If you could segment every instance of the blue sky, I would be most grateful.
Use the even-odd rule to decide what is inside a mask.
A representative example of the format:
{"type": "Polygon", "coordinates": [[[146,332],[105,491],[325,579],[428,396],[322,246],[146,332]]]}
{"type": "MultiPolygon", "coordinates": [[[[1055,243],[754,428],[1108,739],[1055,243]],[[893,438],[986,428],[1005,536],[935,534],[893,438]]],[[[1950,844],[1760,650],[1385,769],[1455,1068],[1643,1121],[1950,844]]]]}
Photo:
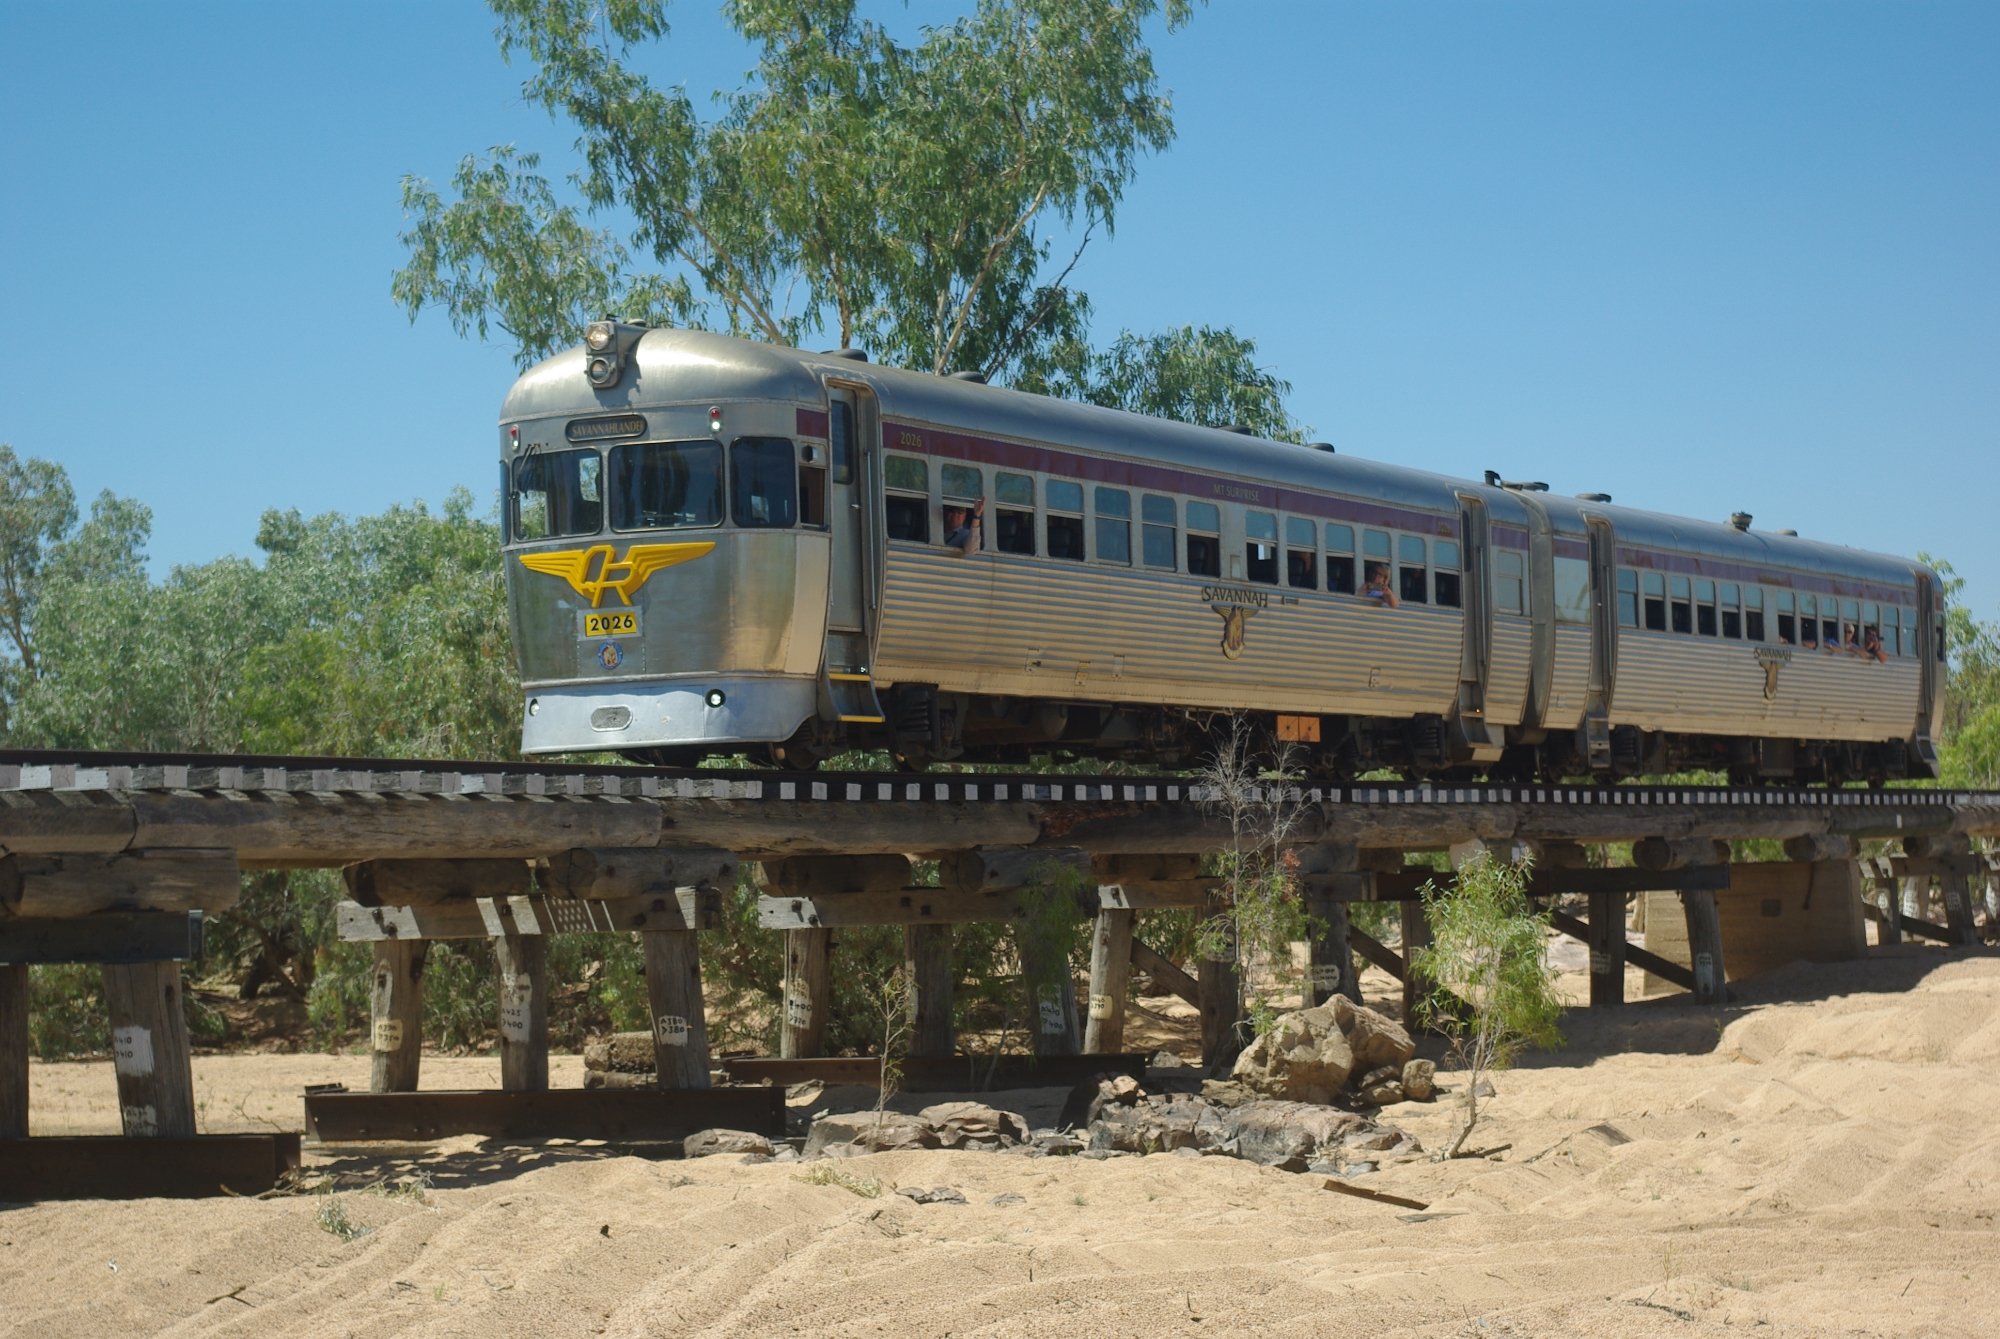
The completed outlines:
{"type": "MultiPolygon", "coordinates": [[[[1293,387],[1293,410],[1346,452],[1466,476],[1488,468],[1648,508],[1718,519],[1736,510],[1837,543],[1950,558],[1982,618],[2000,613],[2000,540],[1990,519],[2000,468],[2000,5],[1909,0],[1464,0],[1292,4],[1224,0],[1155,48],[1180,128],[1175,146],[1140,165],[1113,238],[1094,241],[1075,277],[1095,301],[1099,337],[1190,322],[1233,325],[1293,387]]],[[[562,170],[573,135],[520,101],[521,71],[499,61],[488,11],[474,0],[46,5],[0,0],[0,442],[65,464],[85,496],[109,487],[153,506],[155,567],[249,552],[263,508],[365,512],[465,485],[490,498],[495,414],[515,371],[507,347],[460,341],[434,313],[411,325],[390,299],[404,172],[443,180],[463,153],[514,141],[562,170]]],[[[751,61],[704,5],[680,3],[671,39],[645,58],[654,79],[699,91],[735,85],[751,61]]],[[[882,7],[898,23],[945,19],[957,6],[882,7]]]]}

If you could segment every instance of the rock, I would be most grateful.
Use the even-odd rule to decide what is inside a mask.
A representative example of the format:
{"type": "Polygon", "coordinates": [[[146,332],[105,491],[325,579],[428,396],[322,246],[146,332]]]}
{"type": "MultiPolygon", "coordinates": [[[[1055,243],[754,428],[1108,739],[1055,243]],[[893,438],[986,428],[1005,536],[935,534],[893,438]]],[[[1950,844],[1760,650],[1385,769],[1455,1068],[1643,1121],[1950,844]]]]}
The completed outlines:
{"type": "Polygon", "coordinates": [[[1310,1170],[1311,1165],[1304,1156],[1295,1155],[1278,1162],[1267,1164],[1276,1170],[1295,1173],[1302,1173],[1310,1170]]]}
{"type": "Polygon", "coordinates": [[[587,1070],[630,1073],[651,1073],[655,1068],[656,1062],[653,1035],[648,1031],[618,1033],[587,1041],[584,1050],[584,1061],[587,1070]]]}
{"type": "Polygon", "coordinates": [[[1214,1105],[1193,1096],[1175,1095],[1167,1097],[1152,1097],[1132,1106],[1107,1107],[1090,1126],[1090,1148],[1083,1156],[1115,1151],[1141,1153],[1165,1152],[1185,1147],[1198,1148],[1219,1145],[1225,1136],[1222,1121],[1214,1105]]]}
{"type": "Polygon", "coordinates": [[[1094,1122],[1103,1108],[1108,1105],[1131,1105],[1144,1094],[1137,1081],[1124,1074],[1101,1074],[1080,1082],[1070,1093],[1057,1120],[1058,1127],[1082,1129],[1094,1122]]]}
{"type": "Polygon", "coordinates": [[[1148,1067],[1158,1069],[1176,1069],[1188,1067],[1183,1059],[1173,1052],[1163,1050],[1155,1053],[1148,1062],[1148,1067]]]}
{"type": "Polygon", "coordinates": [[[1205,1079],[1201,1082],[1199,1093],[1204,1099],[1223,1107],[1234,1107],[1260,1098],[1260,1094],[1244,1083],[1232,1079],[1228,1080],[1205,1079]]]}
{"type": "Polygon", "coordinates": [[[691,1159],[729,1153],[756,1154],[769,1158],[774,1152],[772,1141],[760,1134],[737,1130],[713,1128],[694,1133],[684,1140],[684,1157],[691,1159]]]}
{"type": "Polygon", "coordinates": [[[1273,1100],[1249,1102],[1222,1115],[1221,1123],[1226,1144],[1237,1156],[1260,1163],[1275,1164],[1294,1157],[1307,1158],[1339,1148],[1352,1136],[1376,1129],[1365,1116],[1316,1104],[1273,1100]]]}
{"type": "Polygon", "coordinates": [[[1400,1067],[1393,1065],[1383,1065],[1370,1070],[1356,1085],[1356,1092],[1362,1101],[1378,1107],[1400,1102],[1405,1098],[1400,1078],[1400,1067]]]}
{"type": "Polygon", "coordinates": [[[1270,1028],[1239,1055],[1232,1069],[1233,1077],[1245,1087],[1265,1096],[1300,1102],[1329,1103],[1339,1094],[1355,1064],[1354,1052],[1338,1020],[1335,1004],[1349,1004],[1343,996],[1335,996],[1332,1004],[1281,1015],[1270,1028]]]}
{"type": "Polygon", "coordinates": [[[916,1117],[893,1111],[875,1112],[871,1111],[823,1116],[815,1120],[805,1142],[803,1156],[850,1156],[868,1152],[938,1147],[938,1137],[928,1123],[916,1117]]]}
{"type": "Polygon", "coordinates": [[[1087,1146],[1084,1140],[1072,1134],[1051,1131],[1037,1134],[1034,1138],[1033,1144],[1028,1146],[1033,1151],[1050,1155],[1071,1155],[1082,1152],[1087,1146]]]}
{"type": "Polygon", "coordinates": [[[926,1190],[916,1187],[897,1187],[896,1193],[920,1204],[967,1204],[968,1200],[962,1193],[954,1188],[941,1186],[926,1190]]]}
{"type": "Polygon", "coordinates": [[[1342,1146],[1351,1150],[1374,1151],[1385,1151],[1395,1149],[1407,1136],[1402,1132],[1391,1128],[1371,1126],[1354,1132],[1341,1139],[1342,1146]]]}
{"type": "Polygon", "coordinates": [[[656,1086],[654,1073],[650,1068],[643,1072],[623,1072],[586,1069],[582,1086],[586,1089],[618,1090],[631,1089],[648,1089],[656,1086]]]}
{"type": "Polygon", "coordinates": [[[1337,1024],[1345,1036],[1353,1057],[1353,1066],[1364,1070],[1385,1065],[1401,1066],[1414,1055],[1415,1045],[1407,1030],[1394,1020],[1370,1008],[1355,1004],[1344,996],[1336,995],[1323,1007],[1333,1011],[1337,1024]]]}
{"type": "Polygon", "coordinates": [[[1435,1079],[1435,1062],[1429,1060],[1411,1059],[1404,1064],[1401,1080],[1404,1093],[1409,1100],[1426,1102],[1434,1100],[1436,1094],[1435,1079]]]}
{"type": "Polygon", "coordinates": [[[989,1200],[989,1204],[995,1207],[1008,1207],[1025,1203],[1025,1197],[1015,1192],[1004,1192],[995,1195],[989,1200]]]}
{"type": "Polygon", "coordinates": [[[935,1105],[920,1111],[918,1118],[936,1134],[936,1147],[985,1151],[1021,1144],[1029,1138],[1027,1122],[1015,1113],[1001,1111],[978,1102],[962,1101],[935,1105]]]}

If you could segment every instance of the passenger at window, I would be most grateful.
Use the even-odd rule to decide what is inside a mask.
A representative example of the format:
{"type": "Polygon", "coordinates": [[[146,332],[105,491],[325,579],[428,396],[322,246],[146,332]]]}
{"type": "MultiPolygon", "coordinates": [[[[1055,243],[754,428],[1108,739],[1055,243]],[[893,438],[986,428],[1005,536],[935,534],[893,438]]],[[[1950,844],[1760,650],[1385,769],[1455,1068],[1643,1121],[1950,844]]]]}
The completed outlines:
{"type": "Polygon", "coordinates": [[[1400,600],[1391,585],[1389,569],[1385,564],[1375,563],[1368,566],[1366,583],[1362,592],[1363,597],[1375,601],[1388,608],[1399,608],[1400,600]]]}
{"type": "Polygon", "coordinates": [[[1842,650],[1857,657],[1863,654],[1856,625],[1847,622],[1844,626],[1844,632],[1842,650]]]}
{"type": "Polygon", "coordinates": [[[1887,659],[1878,627],[1871,625],[1865,630],[1861,647],[1861,654],[1865,657],[1885,664],[1887,659]]]}
{"type": "Polygon", "coordinates": [[[985,500],[982,496],[970,510],[961,506],[948,506],[944,510],[945,545],[966,554],[978,552],[981,547],[985,500]]]}

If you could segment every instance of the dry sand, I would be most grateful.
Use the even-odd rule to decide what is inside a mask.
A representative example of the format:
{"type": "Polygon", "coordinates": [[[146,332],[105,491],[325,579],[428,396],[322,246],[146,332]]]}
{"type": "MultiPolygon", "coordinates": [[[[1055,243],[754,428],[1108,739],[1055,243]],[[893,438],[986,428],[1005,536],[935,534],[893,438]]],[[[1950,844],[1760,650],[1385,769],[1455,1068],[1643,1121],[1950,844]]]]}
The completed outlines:
{"type": "MultiPolygon", "coordinates": [[[[1865,964],[1789,969],[1738,986],[1739,1003],[1719,1012],[1658,1000],[1605,1019],[1572,1013],[1569,1049],[1502,1076],[1475,1145],[1512,1145],[1495,1160],[1387,1167],[1364,1183],[1431,1203],[1426,1215],[1328,1193],[1320,1179],[1218,1158],[1039,1159],[951,1152],[884,1154],[827,1165],[893,1185],[956,1186],[972,1203],[928,1206],[808,1182],[801,1165],[656,1160],[557,1143],[513,1147],[482,1140],[310,1155],[310,1164],[356,1187],[425,1174],[422,1197],[359,1189],[291,1199],[56,1203],[0,1210],[0,1334],[24,1336],[221,1335],[1185,1335],[1991,1335],[1999,1325],[1990,1265],[2000,1244],[2000,958],[1913,946],[1876,951],[1865,964]],[[321,1225],[331,1209],[370,1231],[345,1242],[321,1225]]],[[[366,1082],[364,1058],[249,1055],[196,1060],[204,1129],[298,1128],[298,1088],[310,1081],[366,1082]]],[[[109,1065],[38,1065],[33,1074],[36,1133],[116,1131],[109,1065]]],[[[1454,1111],[1443,1103],[1391,1107],[1384,1115],[1436,1148],[1449,1136],[1454,1111]]],[[[426,1086],[489,1086],[498,1079],[493,1060],[426,1061],[426,1086]]],[[[557,1061],[556,1083],[578,1082],[576,1061],[557,1061]]]]}

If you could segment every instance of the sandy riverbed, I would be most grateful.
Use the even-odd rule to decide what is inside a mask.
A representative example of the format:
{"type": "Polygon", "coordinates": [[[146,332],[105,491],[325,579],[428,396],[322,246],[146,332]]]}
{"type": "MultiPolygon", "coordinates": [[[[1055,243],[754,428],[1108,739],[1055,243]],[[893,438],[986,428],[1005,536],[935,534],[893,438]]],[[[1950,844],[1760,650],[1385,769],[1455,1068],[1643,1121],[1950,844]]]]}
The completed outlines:
{"type": "MultiPolygon", "coordinates": [[[[27,1336],[210,1335],[1104,1335],[1982,1335],[1994,1332],[2000,1172],[2000,957],[1907,946],[1838,968],[1796,966],[1739,987],[1740,1003],[1717,1013],[1663,1000],[1627,1008],[1615,1023],[1572,1013],[1570,1048],[1503,1077],[1476,1145],[1511,1144],[1498,1160],[1387,1167],[1365,1183],[1431,1204],[1428,1216],[1328,1193],[1321,1180],[1219,1158],[1039,1159],[947,1152],[880,1154],[839,1165],[887,1185],[956,1186],[970,1205],[928,1205],[805,1182],[800,1165],[658,1160],[557,1143],[516,1147],[469,1138],[426,1147],[309,1151],[309,1165],[356,1187],[424,1177],[421,1196],[360,1189],[293,1198],[61,1203],[0,1209],[0,1334],[27,1336]],[[368,1231],[344,1241],[323,1224],[338,1216],[368,1231]]],[[[366,1085],[366,1057],[271,1055],[197,1058],[197,1094],[206,1131],[298,1127],[302,1085],[333,1080],[366,1085]]],[[[39,1134],[115,1132],[117,1111],[108,1064],[34,1067],[34,1129],[39,1134]]],[[[427,1058],[425,1086],[492,1086],[497,1061],[427,1058]]],[[[1452,1109],[1393,1106],[1384,1115],[1435,1148],[1449,1135],[1452,1109]]],[[[580,1082],[577,1060],[557,1059],[556,1084],[580,1082]]],[[[1042,1111],[1061,1094],[1020,1095],[1042,1111]]]]}

